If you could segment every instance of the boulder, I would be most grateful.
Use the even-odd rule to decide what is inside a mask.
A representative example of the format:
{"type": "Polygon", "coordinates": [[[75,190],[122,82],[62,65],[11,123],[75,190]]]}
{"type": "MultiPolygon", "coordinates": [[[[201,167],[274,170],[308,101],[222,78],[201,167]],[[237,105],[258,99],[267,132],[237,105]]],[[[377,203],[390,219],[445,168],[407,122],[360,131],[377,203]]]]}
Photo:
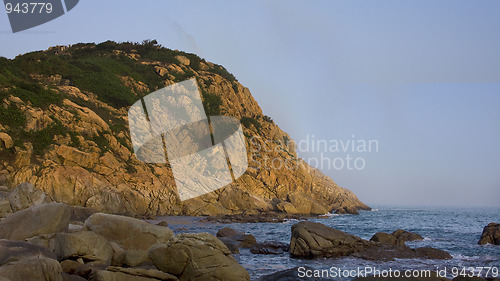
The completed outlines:
{"type": "Polygon", "coordinates": [[[500,245],[500,224],[496,223],[491,223],[484,227],[484,228],[480,239],[478,243],[479,244],[487,244],[500,245]]]}
{"type": "Polygon", "coordinates": [[[64,203],[53,203],[37,205],[10,215],[1,221],[0,222],[0,239],[18,240],[22,240],[42,234],[54,233],[67,231],[71,214],[69,209],[64,203]]]}
{"type": "Polygon", "coordinates": [[[234,281],[243,280],[250,280],[249,274],[232,256],[230,251],[222,242],[212,235],[205,233],[199,233],[195,234],[183,233],[174,237],[165,244],[156,245],[150,249],[149,254],[150,259],[159,270],[176,276],[181,280],[202,281],[230,280],[234,281]]]}
{"type": "Polygon", "coordinates": [[[71,222],[85,222],[86,219],[95,213],[96,213],[96,210],[89,208],[77,206],[69,206],[69,208],[71,212],[71,222]]]}
{"type": "Polygon", "coordinates": [[[7,216],[7,215],[12,213],[12,211],[9,200],[6,198],[0,196],[0,218],[3,218],[7,216]]]}
{"type": "Polygon", "coordinates": [[[52,281],[62,281],[62,269],[59,263],[54,259],[55,257],[50,251],[42,247],[32,245],[28,243],[17,241],[0,240],[0,276],[8,280],[13,281],[41,280],[52,281]]]}
{"type": "Polygon", "coordinates": [[[292,226],[292,232],[290,246],[290,254],[295,257],[303,257],[307,258],[318,257],[331,257],[346,256],[363,250],[372,245],[371,243],[358,237],[324,225],[319,223],[304,221],[305,222],[300,222],[292,226]]]}
{"type": "Polygon", "coordinates": [[[82,258],[87,261],[106,265],[110,265],[112,254],[112,248],[109,242],[101,235],[88,231],[81,231],[83,232],[69,233],[59,233],[55,235],[56,244],[59,246],[58,259],[73,259],[82,258]]]}
{"type": "Polygon", "coordinates": [[[65,260],[60,262],[63,272],[68,274],[71,275],[72,275],[79,270],[78,269],[84,265],[84,264],[81,263],[73,260],[65,260]]]}
{"type": "Polygon", "coordinates": [[[236,241],[228,237],[218,237],[219,240],[224,243],[231,252],[233,254],[238,254],[240,253],[239,248],[240,241],[236,241]]]}
{"type": "Polygon", "coordinates": [[[275,254],[273,255],[281,254],[285,252],[289,251],[289,245],[284,243],[273,241],[266,241],[262,243],[258,243],[253,246],[250,251],[254,254],[275,254]]]}
{"type": "Polygon", "coordinates": [[[130,266],[135,266],[140,264],[148,259],[148,251],[150,247],[156,244],[165,243],[173,236],[173,232],[169,228],[155,225],[136,219],[128,217],[100,213],[96,213],[89,217],[84,224],[84,230],[92,231],[105,237],[108,241],[113,242],[120,246],[126,253],[124,263],[130,266]]]}
{"type": "Polygon", "coordinates": [[[396,238],[405,242],[408,241],[423,240],[424,238],[420,235],[416,233],[415,233],[400,229],[398,229],[392,233],[396,238]]]}
{"type": "Polygon", "coordinates": [[[235,241],[237,246],[239,247],[246,248],[250,248],[257,243],[255,238],[253,235],[249,234],[229,228],[225,228],[221,229],[217,232],[216,236],[220,238],[224,237],[225,238],[235,241]]]}
{"type": "Polygon", "coordinates": [[[403,241],[399,239],[395,236],[394,235],[382,232],[378,232],[380,233],[377,233],[371,237],[370,241],[396,246],[403,246],[405,245],[404,241],[403,241]]]}
{"type": "Polygon", "coordinates": [[[48,195],[41,190],[35,188],[32,184],[28,183],[21,183],[11,191],[7,198],[9,200],[12,210],[15,212],[37,205],[51,202],[52,201],[48,195]]]}
{"type": "Polygon", "coordinates": [[[124,264],[126,259],[127,253],[121,246],[114,242],[112,242],[110,243],[112,250],[111,265],[114,266],[120,266],[124,264]]]}

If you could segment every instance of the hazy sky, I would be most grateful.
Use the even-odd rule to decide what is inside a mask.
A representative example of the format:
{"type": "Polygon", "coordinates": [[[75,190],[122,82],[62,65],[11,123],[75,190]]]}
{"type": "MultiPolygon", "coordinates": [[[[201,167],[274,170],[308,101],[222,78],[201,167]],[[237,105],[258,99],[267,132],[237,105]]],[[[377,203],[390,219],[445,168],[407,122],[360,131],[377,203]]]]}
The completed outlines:
{"type": "Polygon", "coordinates": [[[339,184],[352,190],[366,203],[449,205],[481,205],[500,206],[500,31],[500,1],[251,1],[166,1],[82,0],[78,6],[64,16],[39,27],[16,34],[11,33],[6,14],[0,11],[0,55],[11,58],[25,52],[81,42],[157,40],[166,47],[196,53],[210,61],[223,65],[248,87],[267,115],[272,116],[276,123],[298,141],[308,138],[327,141],[374,140],[378,141],[378,152],[354,152],[303,151],[300,155],[312,162],[322,157],[329,159],[363,158],[365,166],[362,170],[323,166],[322,170],[339,184]]]}

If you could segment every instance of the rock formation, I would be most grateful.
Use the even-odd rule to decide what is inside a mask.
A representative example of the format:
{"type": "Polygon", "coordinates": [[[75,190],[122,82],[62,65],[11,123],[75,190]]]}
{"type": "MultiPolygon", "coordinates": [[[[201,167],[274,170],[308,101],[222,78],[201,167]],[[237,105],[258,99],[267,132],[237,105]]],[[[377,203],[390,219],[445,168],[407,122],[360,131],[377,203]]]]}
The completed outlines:
{"type": "Polygon", "coordinates": [[[484,228],[480,239],[478,243],[479,244],[487,244],[500,245],[500,224],[496,223],[491,223],[484,227],[484,228]]]}
{"type": "Polygon", "coordinates": [[[396,259],[413,259],[417,258],[434,259],[452,259],[451,255],[445,251],[428,247],[424,247],[413,249],[405,245],[403,241],[398,239],[391,234],[383,233],[376,233],[369,242],[358,237],[324,225],[319,223],[307,222],[300,222],[292,226],[292,233],[290,245],[290,254],[294,257],[306,258],[350,256],[369,260],[390,261],[396,259]]]}
{"type": "MultiPolygon", "coordinates": [[[[0,58],[0,94],[2,98],[0,118],[0,184],[11,189],[26,181],[48,194],[49,198],[34,198],[37,202],[58,201],[74,206],[85,206],[101,212],[134,215],[207,215],[251,213],[275,211],[294,213],[321,214],[339,209],[345,210],[368,209],[352,192],[339,186],[331,179],[298,158],[291,138],[264,114],[250,92],[222,67],[199,58],[195,55],[166,49],[150,41],[140,44],[125,43],[119,44],[110,41],[99,44],[78,44],[61,49],[53,49],[21,55],[12,60],[0,58]],[[138,161],[132,151],[127,119],[127,109],[143,96],[164,87],[193,77],[197,80],[207,113],[211,115],[226,115],[240,118],[246,138],[250,166],[245,174],[234,183],[224,188],[194,199],[180,202],[169,165],[149,164],[138,161]],[[270,168],[266,158],[289,164],[270,168]]],[[[22,190],[16,198],[7,198],[16,202],[10,211],[0,189],[0,215],[23,208],[23,192],[35,192],[29,188],[22,190]]]]}

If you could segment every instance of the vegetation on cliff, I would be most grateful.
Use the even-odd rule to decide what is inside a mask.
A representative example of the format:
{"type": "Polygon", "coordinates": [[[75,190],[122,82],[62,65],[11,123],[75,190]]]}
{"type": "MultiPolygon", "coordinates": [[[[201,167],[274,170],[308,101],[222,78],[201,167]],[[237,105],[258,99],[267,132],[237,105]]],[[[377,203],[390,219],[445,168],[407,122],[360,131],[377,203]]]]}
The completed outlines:
{"type": "Polygon", "coordinates": [[[0,185],[14,186],[22,182],[30,182],[50,195],[55,200],[70,204],[86,206],[113,213],[213,215],[275,211],[293,213],[319,214],[343,207],[368,208],[349,191],[339,187],[329,178],[306,164],[296,156],[293,146],[276,144],[287,144],[291,138],[277,126],[269,116],[264,115],[247,88],[238,83],[237,79],[222,66],[208,62],[195,55],[162,47],[155,41],[148,40],[141,43],[118,43],[109,41],[98,44],[78,44],[71,46],[59,46],[18,56],[12,60],[0,58],[0,95],[2,99],[0,117],[0,185]],[[127,110],[138,99],[156,90],[193,77],[197,79],[207,115],[233,115],[241,120],[247,140],[248,156],[252,159],[248,171],[234,184],[201,197],[182,202],[177,197],[171,171],[168,166],[142,163],[135,158],[130,141],[127,119],[127,110]],[[258,165],[265,159],[289,160],[291,167],[265,168],[258,165]],[[272,143],[280,149],[264,149],[272,143]],[[251,145],[258,145],[259,151],[250,150],[251,145]]]}

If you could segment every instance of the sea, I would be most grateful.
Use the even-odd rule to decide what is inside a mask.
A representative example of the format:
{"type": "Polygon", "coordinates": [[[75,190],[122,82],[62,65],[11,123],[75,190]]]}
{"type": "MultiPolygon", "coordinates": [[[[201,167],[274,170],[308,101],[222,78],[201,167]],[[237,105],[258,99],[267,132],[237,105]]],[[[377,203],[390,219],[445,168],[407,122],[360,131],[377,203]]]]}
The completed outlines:
{"type": "MultiPolygon", "coordinates": [[[[360,215],[346,215],[328,214],[328,218],[309,218],[308,220],[320,223],[369,240],[372,235],[378,232],[384,232],[391,233],[398,229],[402,229],[423,235],[424,240],[405,243],[412,248],[423,247],[431,247],[444,250],[450,253],[453,258],[449,260],[403,259],[388,262],[372,261],[349,257],[337,258],[303,259],[291,258],[288,253],[277,255],[261,255],[253,254],[247,249],[240,249],[240,254],[234,254],[235,259],[249,272],[252,280],[257,280],[263,276],[276,272],[296,267],[308,267],[319,271],[338,272],[334,274],[322,275],[327,280],[350,280],[357,276],[352,276],[354,271],[360,276],[368,272],[378,270],[381,275],[389,271],[428,270],[447,274],[448,279],[454,277],[458,274],[480,274],[484,276],[489,268],[488,277],[496,277],[500,268],[500,245],[478,245],[478,241],[485,226],[492,222],[500,223],[500,207],[411,207],[380,205],[374,205],[372,211],[360,211],[360,215]]],[[[200,222],[200,217],[158,217],[154,222],[163,220],[168,221],[170,227],[176,234],[186,232],[192,233],[205,232],[215,235],[220,228],[228,227],[254,235],[258,242],[268,241],[290,242],[292,225],[299,221],[291,220],[280,223],[212,223],[200,222]]]]}

